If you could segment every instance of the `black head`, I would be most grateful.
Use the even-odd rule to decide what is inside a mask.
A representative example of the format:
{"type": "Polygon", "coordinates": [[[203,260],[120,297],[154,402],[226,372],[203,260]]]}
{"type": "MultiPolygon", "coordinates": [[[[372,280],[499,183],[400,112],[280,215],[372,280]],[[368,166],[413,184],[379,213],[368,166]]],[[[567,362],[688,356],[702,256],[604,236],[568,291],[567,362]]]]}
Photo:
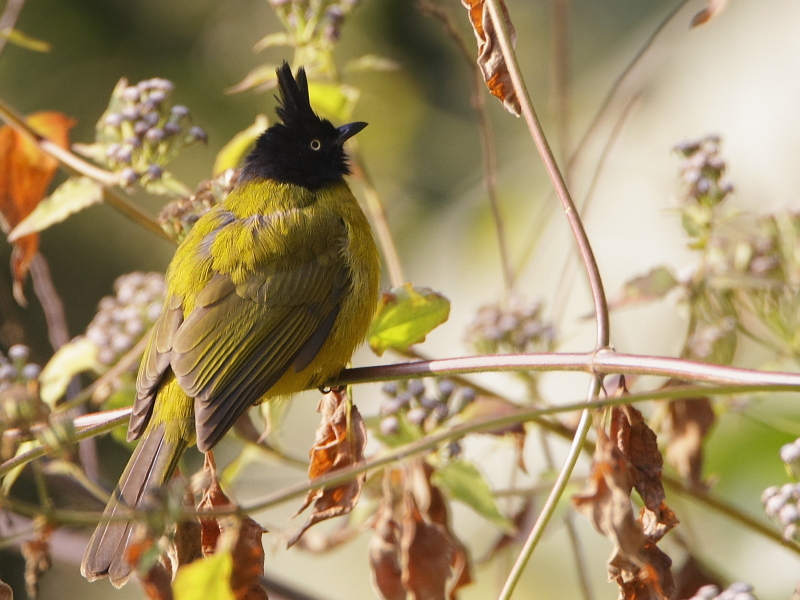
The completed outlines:
{"type": "Polygon", "coordinates": [[[327,120],[319,118],[310,107],[307,78],[303,68],[298,68],[296,80],[285,61],[277,71],[280,104],[276,111],[282,122],[272,125],[257,140],[254,148],[246,159],[242,177],[247,179],[256,178],[265,178],[298,185],[311,189],[316,189],[339,180],[350,171],[343,147],[345,141],[363,129],[368,124],[361,122],[352,123],[336,128],[327,120]]]}

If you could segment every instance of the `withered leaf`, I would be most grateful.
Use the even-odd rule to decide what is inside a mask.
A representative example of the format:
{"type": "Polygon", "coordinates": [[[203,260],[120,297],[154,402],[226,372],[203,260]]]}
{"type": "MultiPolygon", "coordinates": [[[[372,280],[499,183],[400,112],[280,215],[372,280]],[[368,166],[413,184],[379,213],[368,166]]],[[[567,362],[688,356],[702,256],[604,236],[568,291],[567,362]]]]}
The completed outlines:
{"type": "MultiPolygon", "coordinates": [[[[667,417],[664,421],[663,428],[667,438],[666,459],[687,482],[691,487],[701,490],[707,489],[707,485],[703,478],[704,446],[705,439],[715,422],[716,418],[711,400],[707,397],[670,400],[667,409],[667,417]]],[[[666,385],[676,385],[680,382],[670,382],[666,385]]]]}
{"type": "Polygon", "coordinates": [[[628,600],[641,599],[666,600],[670,598],[673,585],[669,568],[670,560],[644,532],[642,526],[635,518],[629,496],[634,486],[629,465],[622,452],[603,429],[599,429],[597,443],[590,476],[584,491],[572,497],[575,508],[587,516],[598,531],[607,536],[615,545],[608,563],[609,578],[618,584],[621,598],[628,600]]]}
{"type": "MultiPolygon", "coordinates": [[[[364,449],[366,445],[366,428],[358,409],[349,402],[346,390],[333,390],[323,395],[317,409],[322,415],[321,422],[317,430],[314,445],[310,451],[309,478],[312,481],[326,474],[364,463],[364,449]]],[[[337,486],[310,491],[296,515],[302,513],[313,501],[314,507],[307,521],[288,543],[289,547],[298,541],[305,531],[316,523],[338,516],[348,514],[358,501],[366,476],[362,474],[347,482],[337,486]]]]}
{"type": "Polygon", "coordinates": [[[402,582],[402,569],[400,563],[400,527],[392,517],[391,509],[384,506],[380,511],[374,526],[374,532],[370,542],[369,553],[370,564],[372,571],[374,584],[384,600],[406,600],[406,590],[402,582]]]}
{"type": "Polygon", "coordinates": [[[265,554],[261,540],[265,531],[254,519],[247,518],[240,521],[236,542],[232,550],[233,568],[231,575],[231,588],[237,600],[267,600],[267,594],[260,581],[264,574],[264,566],[265,554]]]}
{"type": "Polygon", "coordinates": [[[400,497],[395,497],[392,486],[385,488],[384,502],[374,525],[374,534],[370,548],[370,559],[375,583],[384,600],[403,600],[410,598],[421,600],[456,600],[458,589],[472,581],[469,556],[465,547],[450,531],[447,504],[441,491],[429,483],[433,468],[420,460],[415,460],[406,466],[400,497]]]}
{"type": "MultiPolygon", "coordinates": [[[[211,511],[216,508],[231,507],[232,503],[223,492],[216,475],[216,468],[213,453],[205,453],[204,467],[197,479],[202,481],[204,485],[203,494],[197,506],[198,512],[211,511]]],[[[221,532],[221,527],[219,521],[212,517],[201,517],[201,545],[202,555],[206,557],[213,555],[216,551],[221,532]]]]}
{"type": "MultiPolygon", "coordinates": [[[[260,581],[264,574],[264,563],[265,555],[261,539],[265,531],[263,527],[251,518],[225,517],[219,518],[201,517],[201,545],[203,556],[208,557],[214,555],[223,547],[230,550],[233,559],[230,584],[236,600],[267,600],[267,594],[260,581]],[[232,536],[235,540],[231,546],[229,541],[232,536]]],[[[208,452],[205,456],[205,462],[201,479],[207,484],[198,506],[198,511],[235,506],[222,490],[217,477],[213,453],[208,452]]]]}
{"type": "Polygon", "coordinates": [[[13,600],[13,591],[11,587],[0,579],[0,600],[13,600]]]}
{"type": "Polygon", "coordinates": [[[714,585],[718,588],[724,588],[723,580],[720,576],[698,560],[695,556],[689,555],[681,567],[675,572],[676,598],[692,598],[700,588],[706,585],[714,585]]]}
{"type": "Polygon", "coordinates": [[[161,561],[157,561],[146,573],[141,576],[141,582],[145,592],[146,597],[150,600],[172,600],[173,596],[171,582],[172,578],[170,569],[161,561]]]}
{"type": "MultiPolygon", "coordinates": [[[[38,149],[35,143],[6,124],[0,128],[0,217],[0,224],[6,234],[29,214],[44,197],[58,167],[56,160],[38,149]]],[[[46,111],[31,114],[26,121],[35,131],[64,148],[68,147],[68,131],[76,122],[62,113],[46,111]]],[[[38,249],[38,235],[27,235],[15,241],[11,259],[15,298],[21,304],[25,304],[22,287],[31,262],[38,249]]]]}
{"type": "Polygon", "coordinates": [[[611,428],[610,435],[614,439],[628,466],[633,486],[641,497],[645,505],[640,518],[646,535],[656,541],[679,522],[672,511],[665,503],[665,494],[661,478],[663,459],[658,448],[656,435],[645,422],[640,412],[632,406],[623,405],[612,409],[611,428]]]}
{"type": "MultiPolygon", "coordinates": [[[[521,108],[497,35],[496,28],[489,11],[488,3],[484,0],[462,0],[462,4],[468,10],[470,22],[477,40],[478,48],[478,64],[485,81],[491,93],[500,99],[507,111],[516,116],[520,116],[521,108]]],[[[499,0],[502,15],[511,38],[512,44],[515,44],[515,32],[505,2],[499,0]]]]}

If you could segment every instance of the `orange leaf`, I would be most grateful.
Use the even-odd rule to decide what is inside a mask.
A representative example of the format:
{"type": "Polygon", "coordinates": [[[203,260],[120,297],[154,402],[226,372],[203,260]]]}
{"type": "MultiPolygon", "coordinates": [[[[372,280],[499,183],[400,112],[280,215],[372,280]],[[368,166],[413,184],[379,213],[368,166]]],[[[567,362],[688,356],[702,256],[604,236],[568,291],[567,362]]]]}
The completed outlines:
{"type": "MultiPolygon", "coordinates": [[[[58,161],[39,150],[35,143],[6,124],[0,128],[0,211],[2,228],[7,233],[33,211],[45,195],[58,167],[58,161]]],[[[20,304],[25,304],[22,286],[32,260],[38,249],[38,235],[32,234],[15,241],[11,261],[15,297],[20,304]]],[[[68,148],[68,131],[76,122],[62,113],[54,112],[39,112],[29,116],[26,121],[36,132],[63,147],[68,148]]]]}
{"type": "MultiPolygon", "coordinates": [[[[366,443],[366,429],[358,410],[348,402],[346,392],[335,390],[323,395],[317,410],[322,413],[321,422],[316,432],[315,442],[310,452],[309,477],[312,481],[328,473],[364,463],[364,450],[366,443]]],[[[362,474],[338,486],[310,491],[297,515],[314,502],[314,508],[307,521],[289,542],[288,546],[294,545],[308,528],[321,521],[349,513],[358,501],[366,476],[362,474]]]]}
{"type": "MultiPolygon", "coordinates": [[[[491,93],[500,99],[507,110],[516,116],[520,115],[521,109],[496,33],[495,25],[490,15],[488,6],[485,0],[462,0],[463,6],[468,9],[469,16],[478,44],[478,64],[485,81],[491,93]]],[[[503,0],[498,0],[501,8],[502,15],[510,34],[512,45],[515,41],[515,33],[506,7],[503,0]]]]}

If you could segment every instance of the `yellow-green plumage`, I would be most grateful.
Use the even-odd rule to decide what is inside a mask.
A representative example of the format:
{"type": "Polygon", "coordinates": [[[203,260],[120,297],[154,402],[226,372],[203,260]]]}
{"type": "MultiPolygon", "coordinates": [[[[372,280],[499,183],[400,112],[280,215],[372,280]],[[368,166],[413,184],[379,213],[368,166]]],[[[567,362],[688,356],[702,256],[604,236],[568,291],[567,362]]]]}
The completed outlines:
{"type": "MultiPolygon", "coordinates": [[[[304,71],[299,70],[296,84],[286,64],[278,71],[284,105],[278,110],[286,125],[267,132],[251,156],[240,181],[225,201],[198,220],[177,251],[166,273],[167,299],[144,356],[137,381],[137,395],[129,427],[129,438],[143,437],[121,479],[118,495],[128,506],[137,506],[148,490],[167,482],[186,446],[196,443],[201,451],[210,450],[249,406],[275,396],[289,395],[327,382],[344,367],[367,332],[378,299],[379,259],[368,222],[342,177],[347,170],[341,143],[365,125],[355,124],[336,129],[310,112],[304,71]],[[331,155],[319,157],[315,148],[306,151],[308,137],[331,155]]],[[[82,566],[83,575],[91,580],[108,575],[116,586],[125,582],[131,570],[124,556],[134,527],[126,522],[100,523],[87,549],[82,566]]],[[[113,498],[106,510],[107,517],[119,511],[119,502],[113,498]]]]}

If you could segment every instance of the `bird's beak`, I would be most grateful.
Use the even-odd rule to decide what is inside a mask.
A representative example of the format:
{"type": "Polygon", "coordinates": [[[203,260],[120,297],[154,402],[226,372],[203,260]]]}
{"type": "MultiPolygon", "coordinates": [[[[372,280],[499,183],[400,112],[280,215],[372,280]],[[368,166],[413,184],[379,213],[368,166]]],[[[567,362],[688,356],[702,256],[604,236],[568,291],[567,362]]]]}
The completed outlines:
{"type": "Polygon", "coordinates": [[[366,122],[354,122],[340,126],[337,130],[339,134],[336,141],[339,145],[343,145],[345,141],[357,134],[368,125],[366,122]]]}

